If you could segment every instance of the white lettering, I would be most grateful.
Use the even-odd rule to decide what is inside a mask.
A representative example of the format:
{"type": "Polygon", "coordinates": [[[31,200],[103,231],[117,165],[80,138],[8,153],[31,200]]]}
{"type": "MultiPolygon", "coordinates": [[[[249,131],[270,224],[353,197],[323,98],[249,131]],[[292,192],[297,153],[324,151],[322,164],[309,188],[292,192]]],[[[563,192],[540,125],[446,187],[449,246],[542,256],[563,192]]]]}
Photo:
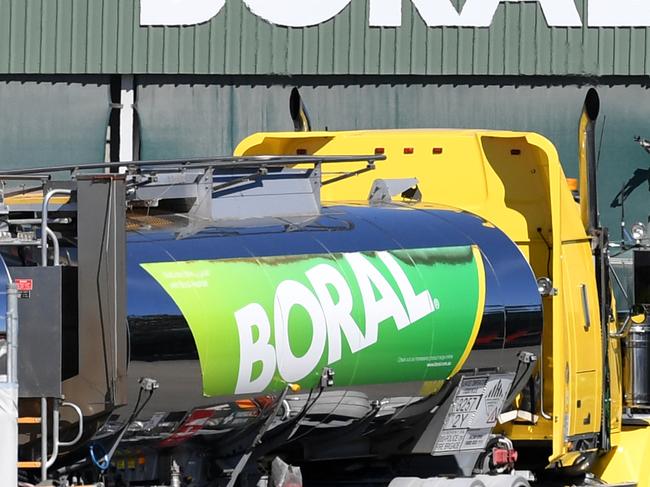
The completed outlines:
{"type": "Polygon", "coordinates": [[[369,25],[375,27],[399,27],[402,23],[402,0],[370,0],[369,7],[369,25]]]}
{"type": "Polygon", "coordinates": [[[192,25],[207,22],[221,11],[225,4],[225,0],[140,0],[140,25],[192,25]]]}
{"type": "Polygon", "coordinates": [[[381,259],[395,279],[404,300],[408,314],[410,322],[413,323],[428,315],[434,311],[434,305],[430,292],[426,290],[416,295],[408,278],[399,264],[393,256],[387,252],[377,252],[377,256],[381,259]]]}
{"type": "Polygon", "coordinates": [[[327,21],[339,14],[352,0],[272,0],[243,0],[252,13],[273,24],[292,27],[305,27],[319,24],[327,21]]]}
{"type": "MultiPolygon", "coordinates": [[[[416,9],[427,25],[431,27],[448,26],[489,27],[500,4],[506,2],[535,2],[539,4],[549,27],[581,27],[582,22],[574,0],[467,0],[459,13],[450,0],[411,0],[416,9]]],[[[352,0],[228,0],[244,2],[253,14],[273,24],[294,27],[306,27],[326,22],[337,15],[350,4],[352,0]]],[[[166,26],[194,25],[209,21],[224,8],[226,0],[140,0],[140,25],[166,26]]],[[[591,27],[650,27],[650,3],[646,0],[588,0],[587,24],[591,27]]],[[[369,0],[369,25],[380,27],[399,27],[402,23],[402,0],[369,0]]]]}
{"type": "Polygon", "coordinates": [[[351,352],[355,353],[365,348],[370,344],[352,317],[353,301],[352,295],[349,287],[343,276],[332,265],[321,264],[305,272],[320,302],[327,324],[328,348],[328,365],[341,359],[342,353],[341,334],[342,330],[349,345],[351,352]],[[336,304],[328,287],[328,285],[335,289],[338,300],[336,304]]]}
{"type": "Polygon", "coordinates": [[[264,390],[271,382],[275,369],[275,350],[270,343],[271,329],[268,317],[262,306],[256,303],[252,303],[235,312],[235,319],[238,327],[240,346],[240,363],[235,393],[254,393],[264,390]],[[256,362],[261,362],[262,370],[257,378],[252,379],[253,367],[256,362]],[[258,339],[254,341],[253,330],[254,326],[258,331],[258,339]]]}
{"type": "Polygon", "coordinates": [[[394,318],[396,327],[401,330],[411,323],[397,295],[388,282],[374,266],[362,255],[358,253],[345,254],[346,259],[352,268],[358,282],[364,306],[365,316],[365,339],[370,344],[376,343],[378,338],[378,325],[389,318],[394,318]],[[377,300],[373,287],[377,289],[381,297],[377,300]]]}
{"type": "Polygon", "coordinates": [[[582,22],[573,0],[467,0],[460,13],[456,9],[449,0],[411,0],[427,25],[431,27],[444,26],[489,27],[492,23],[495,14],[500,3],[505,2],[526,2],[535,1],[539,3],[549,25],[557,27],[564,26],[581,26],[582,22]]]}
{"type": "Polygon", "coordinates": [[[284,380],[288,382],[297,382],[304,378],[316,368],[323,354],[327,337],[327,331],[322,309],[318,301],[311,291],[301,283],[289,279],[280,283],[276,290],[274,308],[275,341],[278,371],[284,380]],[[301,357],[295,356],[291,348],[289,334],[289,319],[293,306],[299,306],[305,309],[309,315],[312,332],[311,343],[306,353],[301,357]]]}
{"type": "Polygon", "coordinates": [[[595,27],[625,27],[650,26],[650,2],[647,0],[590,0],[588,11],[588,26],[595,27]]]}

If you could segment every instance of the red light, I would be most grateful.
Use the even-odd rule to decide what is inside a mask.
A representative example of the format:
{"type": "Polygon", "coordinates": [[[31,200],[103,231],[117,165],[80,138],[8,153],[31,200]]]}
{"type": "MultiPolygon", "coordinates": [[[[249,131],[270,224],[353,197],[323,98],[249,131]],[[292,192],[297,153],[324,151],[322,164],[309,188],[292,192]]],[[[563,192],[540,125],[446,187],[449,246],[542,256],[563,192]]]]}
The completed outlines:
{"type": "Polygon", "coordinates": [[[516,156],[520,155],[521,154],[521,150],[519,149],[512,149],[511,151],[511,155],[516,156]]]}
{"type": "Polygon", "coordinates": [[[306,155],[308,154],[307,149],[301,148],[302,149],[297,149],[296,154],[299,155],[306,155]]]}
{"type": "Polygon", "coordinates": [[[414,153],[414,148],[412,147],[405,147],[404,150],[404,154],[409,155],[415,154],[414,153]]]}
{"type": "Polygon", "coordinates": [[[442,154],[443,152],[443,148],[441,147],[434,147],[432,150],[432,154],[437,155],[442,154]]]}
{"type": "Polygon", "coordinates": [[[385,149],[382,147],[376,147],[374,151],[375,155],[381,155],[385,154],[385,149]]]}

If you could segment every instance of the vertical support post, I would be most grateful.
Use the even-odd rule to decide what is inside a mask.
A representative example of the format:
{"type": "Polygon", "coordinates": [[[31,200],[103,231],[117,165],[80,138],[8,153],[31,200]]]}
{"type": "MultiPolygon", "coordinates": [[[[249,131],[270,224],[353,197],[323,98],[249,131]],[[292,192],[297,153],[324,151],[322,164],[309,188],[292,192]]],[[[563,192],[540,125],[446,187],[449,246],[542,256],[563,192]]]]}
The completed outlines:
{"type": "Polygon", "coordinates": [[[134,75],[121,75],[120,106],[120,120],[119,125],[120,135],[119,160],[127,162],[137,159],[135,148],[135,119],[134,114],[135,94],[134,75]]]}
{"type": "Polygon", "coordinates": [[[41,477],[41,481],[45,481],[47,478],[47,469],[48,449],[47,438],[48,434],[47,413],[47,398],[42,397],[40,401],[41,409],[41,477]]]}
{"type": "Polygon", "coordinates": [[[0,458],[0,479],[7,485],[17,485],[18,437],[17,421],[18,417],[18,390],[17,367],[18,328],[17,315],[17,291],[14,283],[9,283],[7,291],[7,312],[6,316],[7,330],[7,382],[0,382],[0,436],[3,446],[0,458]]]}

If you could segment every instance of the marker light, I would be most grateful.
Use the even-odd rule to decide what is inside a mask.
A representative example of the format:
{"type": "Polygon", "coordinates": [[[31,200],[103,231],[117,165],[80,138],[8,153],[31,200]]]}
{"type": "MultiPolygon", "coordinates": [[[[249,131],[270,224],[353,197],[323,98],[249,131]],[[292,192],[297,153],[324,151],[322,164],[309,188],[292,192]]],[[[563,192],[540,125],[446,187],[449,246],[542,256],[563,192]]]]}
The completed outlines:
{"type": "Polygon", "coordinates": [[[381,155],[385,154],[385,148],[381,147],[376,147],[374,151],[375,155],[381,155]]]}
{"type": "Polygon", "coordinates": [[[434,147],[432,150],[432,154],[437,155],[442,154],[443,152],[443,148],[441,147],[434,147]]]}
{"type": "Polygon", "coordinates": [[[307,149],[301,148],[299,149],[297,149],[296,154],[299,155],[307,155],[308,153],[307,149]]]}
{"type": "Polygon", "coordinates": [[[404,154],[405,154],[409,155],[414,154],[414,148],[412,147],[405,147],[404,150],[404,154]]]}
{"type": "Polygon", "coordinates": [[[643,223],[640,222],[633,224],[631,228],[631,234],[633,239],[639,241],[637,240],[641,240],[646,237],[647,231],[646,227],[643,223]]]}

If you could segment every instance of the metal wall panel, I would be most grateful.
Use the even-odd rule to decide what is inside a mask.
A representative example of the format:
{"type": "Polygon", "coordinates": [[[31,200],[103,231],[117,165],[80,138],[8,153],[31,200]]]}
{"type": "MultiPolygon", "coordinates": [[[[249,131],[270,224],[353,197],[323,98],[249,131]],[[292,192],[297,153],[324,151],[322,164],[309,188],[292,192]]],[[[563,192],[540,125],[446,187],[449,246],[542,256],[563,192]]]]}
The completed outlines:
{"type": "MultiPolygon", "coordinates": [[[[399,28],[368,28],[368,0],[355,0],[337,17],[319,26],[304,28],[277,27],[255,17],[240,0],[227,0],[226,7],[209,22],[189,27],[140,27],[139,22],[139,0],[0,0],[0,73],[7,73],[290,74],[533,75],[650,75],[648,59],[650,36],[648,28],[549,28],[538,3],[501,3],[491,28],[428,28],[409,0],[403,2],[403,25],[399,28]]],[[[575,0],[584,21],[586,0],[575,0]]],[[[453,0],[457,7],[464,2],[453,0]]]]}
{"type": "Polygon", "coordinates": [[[8,77],[0,77],[0,168],[5,169],[23,167],[103,161],[105,156],[106,135],[110,112],[109,80],[107,76],[64,76],[50,77],[38,76],[8,77]]]}
{"type": "MultiPolygon", "coordinates": [[[[369,83],[347,82],[328,83],[312,79],[266,78],[252,83],[250,79],[231,79],[228,83],[214,84],[207,78],[195,81],[178,78],[139,78],[137,109],[142,128],[142,159],[158,159],[229,154],[241,139],[256,131],[293,130],[287,106],[291,85],[299,83],[315,129],[409,128],[432,127],[512,129],[538,132],[549,138],[557,147],[567,176],[577,177],[577,134],[578,120],[587,88],[581,85],[545,84],[528,85],[514,84],[496,84],[488,79],[467,81],[466,77],[444,84],[421,84],[415,76],[409,80],[376,78],[369,83]]],[[[610,206],[614,196],[636,171],[647,176],[650,159],[632,140],[636,133],[650,138],[647,121],[650,116],[650,84],[621,85],[598,85],[603,110],[597,133],[600,149],[599,169],[601,214],[616,238],[620,209],[610,206]]],[[[648,183],[643,181],[628,200],[626,210],[628,222],[648,218],[648,183]]]]}

